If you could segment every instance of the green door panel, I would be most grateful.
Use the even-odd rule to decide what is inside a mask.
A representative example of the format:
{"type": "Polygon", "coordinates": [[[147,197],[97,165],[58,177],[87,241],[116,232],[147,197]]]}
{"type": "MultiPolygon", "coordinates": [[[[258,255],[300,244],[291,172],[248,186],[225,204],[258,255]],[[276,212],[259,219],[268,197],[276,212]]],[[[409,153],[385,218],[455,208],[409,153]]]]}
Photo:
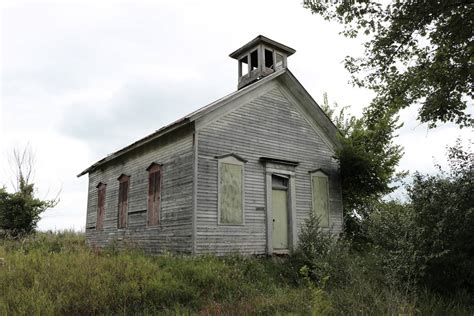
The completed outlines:
{"type": "Polygon", "coordinates": [[[272,206],[273,220],[272,243],[273,249],[288,249],[288,211],[287,190],[280,190],[272,189],[272,206]]]}

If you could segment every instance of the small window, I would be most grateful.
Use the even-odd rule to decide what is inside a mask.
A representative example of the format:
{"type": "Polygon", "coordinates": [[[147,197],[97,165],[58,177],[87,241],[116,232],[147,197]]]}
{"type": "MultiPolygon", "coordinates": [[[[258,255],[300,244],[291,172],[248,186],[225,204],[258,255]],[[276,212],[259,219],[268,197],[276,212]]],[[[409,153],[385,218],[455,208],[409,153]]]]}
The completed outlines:
{"type": "Polygon", "coordinates": [[[248,74],[248,57],[246,56],[239,60],[239,74],[240,76],[244,76],[248,74]]]}
{"type": "Polygon", "coordinates": [[[267,49],[265,49],[265,67],[268,68],[274,69],[273,52],[267,49]]]}
{"type": "Polygon", "coordinates": [[[311,178],[312,184],[312,206],[314,214],[319,217],[321,227],[329,227],[329,198],[328,177],[323,171],[317,171],[312,174],[311,178]]]}
{"type": "Polygon", "coordinates": [[[160,165],[154,163],[146,170],[149,172],[148,179],[148,209],[147,207],[148,214],[148,218],[147,220],[148,226],[155,226],[159,225],[159,216],[161,193],[161,181],[162,179],[161,174],[162,174],[160,165]]]}
{"type": "Polygon", "coordinates": [[[288,188],[288,183],[289,177],[285,175],[275,174],[272,177],[272,188],[277,189],[287,190],[288,188]]]}
{"type": "Polygon", "coordinates": [[[276,55],[276,59],[275,68],[277,70],[279,70],[283,68],[284,59],[283,55],[282,55],[278,53],[274,54],[276,55]]]}
{"type": "Polygon", "coordinates": [[[130,177],[126,175],[122,174],[118,179],[119,183],[119,188],[118,215],[118,228],[126,228],[127,222],[128,202],[129,180],[130,177]]]}
{"type": "Polygon", "coordinates": [[[98,197],[97,217],[96,222],[96,230],[103,230],[103,226],[105,213],[105,208],[106,188],[106,184],[102,183],[99,183],[97,187],[98,197]]]}
{"type": "Polygon", "coordinates": [[[250,57],[251,67],[251,71],[252,71],[258,68],[258,54],[257,50],[253,50],[255,51],[251,52],[250,57]]]}
{"type": "Polygon", "coordinates": [[[240,161],[232,157],[228,157],[219,161],[218,165],[219,169],[219,184],[218,193],[219,213],[218,211],[219,219],[219,224],[228,225],[244,225],[244,215],[243,172],[243,162],[240,161]]]}

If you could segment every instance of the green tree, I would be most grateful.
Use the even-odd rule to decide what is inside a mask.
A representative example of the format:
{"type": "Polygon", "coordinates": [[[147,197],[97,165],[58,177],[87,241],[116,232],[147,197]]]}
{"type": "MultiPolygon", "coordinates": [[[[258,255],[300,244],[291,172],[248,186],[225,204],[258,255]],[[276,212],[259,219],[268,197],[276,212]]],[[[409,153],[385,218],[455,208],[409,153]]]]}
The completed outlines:
{"type": "Polygon", "coordinates": [[[344,25],[343,35],[353,38],[363,33],[368,39],[364,42],[365,52],[363,57],[346,57],[345,66],[353,76],[353,82],[358,85],[372,89],[376,92],[376,99],[372,106],[379,108],[389,108],[396,111],[415,104],[420,104],[418,119],[434,127],[441,122],[456,122],[460,127],[473,125],[473,118],[468,112],[468,106],[473,104],[474,52],[473,34],[474,24],[474,3],[469,0],[415,0],[405,1],[393,0],[384,5],[374,0],[340,1],[335,3],[331,1],[308,0],[303,3],[312,13],[320,15],[327,20],[336,21],[344,25]]]}
{"type": "Polygon", "coordinates": [[[51,200],[41,200],[35,196],[34,184],[30,183],[34,168],[34,158],[29,145],[22,151],[14,149],[11,162],[15,173],[14,193],[8,193],[5,188],[0,188],[0,230],[4,233],[14,236],[31,233],[35,229],[41,215],[46,209],[54,207],[59,202],[58,198],[51,200]]]}
{"type": "Polygon", "coordinates": [[[396,202],[383,202],[377,205],[364,223],[367,232],[368,244],[373,245],[378,255],[377,258],[389,281],[395,285],[412,290],[416,286],[446,293],[454,293],[459,290],[467,290],[474,294],[474,153],[464,150],[459,142],[448,151],[450,170],[436,175],[415,174],[413,182],[408,188],[409,200],[404,204],[396,202]]]}
{"type": "Polygon", "coordinates": [[[396,168],[403,154],[401,146],[394,144],[395,131],[401,126],[398,122],[398,118],[393,111],[382,110],[376,107],[370,106],[365,109],[361,118],[357,118],[347,113],[348,107],[338,108],[337,104],[332,108],[329,103],[325,93],[322,108],[340,130],[342,135],[341,140],[342,146],[336,153],[336,157],[339,163],[341,175],[343,198],[344,227],[346,236],[354,240],[363,238],[361,221],[369,215],[374,206],[382,197],[396,189],[392,184],[404,176],[405,174],[396,172],[396,168]]]}
{"type": "Polygon", "coordinates": [[[422,281],[430,287],[440,291],[450,291],[465,287],[474,293],[474,176],[474,154],[469,150],[464,150],[459,140],[457,144],[448,151],[450,170],[435,176],[416,174],[413,183],[408,190],[413,210],[414,225],[419,228],[419,235],[417,239],[417,252],[423,255],[426,268],[422,281]]]}

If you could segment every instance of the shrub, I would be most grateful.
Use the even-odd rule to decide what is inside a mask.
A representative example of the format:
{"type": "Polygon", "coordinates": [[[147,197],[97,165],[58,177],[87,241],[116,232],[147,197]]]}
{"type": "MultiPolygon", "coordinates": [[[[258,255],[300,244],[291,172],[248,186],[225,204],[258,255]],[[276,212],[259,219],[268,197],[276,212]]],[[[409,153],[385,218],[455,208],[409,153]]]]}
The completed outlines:
{"type": "Polygon", "coordinates": [[[410,201],[404,204],[393,202],[378,203],[376,208],[365,222],[368,239],[376,252],[379,264],[383,268],[387,282],[409,291],[427,288],[438,292],[451,293],[464,290],[474,293],[474,199],[472,198],[474,190],[474,154],[465,152],[459,144],[448,151],[451,168],[449,173],[444,172],[436,176],[426,176],[416,173],[412,185],[408,187],[410,201]]]}
{"type": "Polygon", "coordinates": [[[415,291],[418,284],[419,276],[423,274],[426,267],[423,261],[424,260],[417,248],[419,229],[415,224],[413,220],[413,210],[409,204],[402,204],[394,201],[388,202],[378,203],[365,223],[366,233],[370,242],[367,246],[373,253],[373,257],[375,263],[383,277],[383,281],[390,287],[408,293],[415,291]]]}
{"type": "Polygon", "coordinates": [[[438,291],[447,293],[464,289],[474,293],[474,168],[474,153],[465,153],[459,145],[450,149],[449,154],[451,169],[449,173],[436,176],[424,176],[416,174],[413,183],[409,189],[409,195],[414,212],[413,222],[419,229],[419,234],[417,242],[417,249],[424,257],[426,264],[426,269],[421,281],[427,286],[438,291]]]}
{"type": "Polygon", "coordinates": [[[350,283],[350,275],[353,265],[351,257],[349,244],[344,239],[339,239],[330,232],[321,228],[319,224],[319,218],[312,213],[305,221],[301,228],[299,236],[299,244],[298,248],[292,256],[291,261],[294,266],[300,273],[304,277],[308,278],[320,287],[329,287],[344,286],[350,283]]]}
{"type": "MultiPolygon", "coordinates": [[[[308,274],[294,273],[293,256],[289,261],[237,256],[218,258],[214,256],[187,257],[168,254],[153,256],[132,249],[95,251],[85,245],[84,234],[66,233],[38,233],[22,238],[0,240],[0,257],[5,258],[0,264],[0,314],[94,315],[127,314],[215,314],[223,315],[273,314],[301,314],[334,315],[359,314],[473,314],[469,293],[459,293],[453,298],[422,292],[417,296],[406,296],[380,281],[377,271],[377,262],[371,254],[362,255],[345,250],[337,251],[341,241],[330,239],[333,243],[324,256],[313,256],[317,262],[317,282],[310,280],[308,274]]],[[[298,271],[309,271],[310,267],[303,264],[298,271]]]]}
{"type": "Polygon", "coordinates": [[[14,236],[31,233],[35,229],[41,213],[47,209],[56,205],[56,201],[44,201],[34,197],[33,193],[34,189],[33,184],[28,184],[21,182],[19,191],[14,193],[8,193],[4,188],[0,188],[0,232],[4,231],[2,235],[6,234],[14,236]]]}

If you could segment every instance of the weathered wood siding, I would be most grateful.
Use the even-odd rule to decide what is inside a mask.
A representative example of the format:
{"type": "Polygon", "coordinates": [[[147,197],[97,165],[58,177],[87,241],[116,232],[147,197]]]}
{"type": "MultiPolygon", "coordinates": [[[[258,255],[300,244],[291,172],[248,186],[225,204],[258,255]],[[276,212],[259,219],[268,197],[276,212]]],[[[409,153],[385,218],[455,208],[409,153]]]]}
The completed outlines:
{"type": "Polygon", "coordinates": [[[204,126],[198,130],[198,173],[195,253],[210,252],[220,254],[235,252],[251,254],[263,254],[266,250],[265,167],[258,161],[261,156],[296,161],[300,163],[296,168],[296,206],[297,232],[312,208],[311,176],[309,172],[320,167],[329,173],[330,209],[330,225],[335,233],[342,229],[342,201],[339,174],[336,161],[332,157],[334,153],[315,131],[302,114],[284,95],[277,86],[273,89],[204,126]],[[236,153],[249,161],[244,165],[245,197],[245,225],[239,226],[218,225],[218,194],[217,190],[218,176],[218,161],[215,157],[232,152],[236,153]]]}
{"type": "Polygon", "coordinates": [[[86,236],[89,243],[100,247],[114,242],[119,246],[126,244],[137,246],[150,252],[160,252],[165,250],[188,253],[192,251],[193,158],[193,128],[189,127],[180,131],[174,131],[172,136],[159,138],[154,144],[143,146],[129,154],[110,162],[102,169],[93,171],[89,175],[89,186],[86,231],[86,236]],[[147,227],[148,173],[145,169],[153,162],[162,164],[162,184],[160,214],[160,226],[147,227]],[[118,203],[119,183],[117,179],[122,173],[130,176],[129,188],[127,228],[118,230],[118,203]],[[97,186],[99,182],[107,183],[106,194],[104,228],[101,232],[95,229],[97,212],[97,186]]]}

